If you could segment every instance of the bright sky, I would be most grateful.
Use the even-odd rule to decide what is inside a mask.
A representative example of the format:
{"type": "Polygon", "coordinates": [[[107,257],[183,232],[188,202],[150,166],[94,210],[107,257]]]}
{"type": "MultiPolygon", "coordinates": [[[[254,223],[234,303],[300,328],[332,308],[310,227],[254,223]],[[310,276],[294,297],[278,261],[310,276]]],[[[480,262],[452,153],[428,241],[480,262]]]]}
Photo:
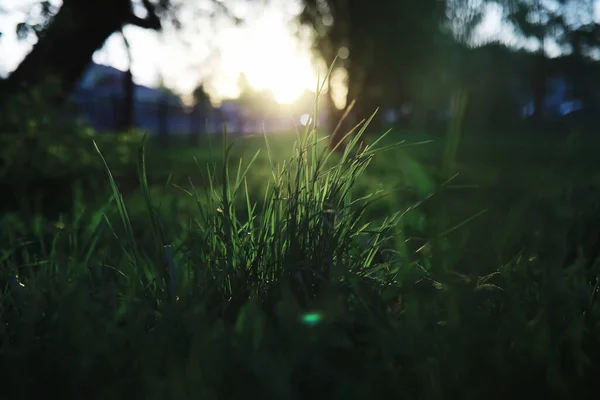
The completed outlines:
{"type": "MultiPolygon", "coordinates": [[[[238,95],[238,77],[243,71],[253,87],[271,90],[280,103],[291,103],[305,90],[315,90],[317,78],[316,70],[310,49],[310,41],[305,33],[300,40],[296,32],[295,17],[300,10],[300,0],[270,0],[268,7],[261,5],[249,8],[250,0],[229,0],[235,13],[246,17],[243,26],[234,26],[231,21],[223,19],[210,20],[206,17],[189,14],[183,16],[185,30],[178,34],[168,31],[161,34],[133,27],[127,27],[125,33],[131,45],[134,62],[131,68],[137,83],[153,86],[161,82],[184,95],[189,94],[201,80],[205,83],[210,94],[217,100],[238,95]]],[[[0,30],[4,34],[0,40],[0,74],[5,75],[14,69],[32,47],[33,41],[18,41],[15,32],[16,24],[24,20],[25,14],[34,0],[2,0],[2,7],[12,12],[2,13],[0,7],[0,30]]],[[[503,26],[499,10],[492,5],[478,34],[483,39],[499,38],[503,41],[514,43],[518,40],[513,31],[503,26]]],[[[127,69],[127,58],[120,35],[113,35],[101,50],[94,55],[94,61],[123,69],[127,69]]],[[[535,48],[536,43],[522,43],[526,47],[535,48]]],[[[550,48],[550,54],[560,50],[550,48]]]]}
{"type": "MultiPolygon", "coordinates": [[[[294,18],[300,10],[299,1],[270,0],[271,6],[251,9],[243,5],[250,3],[242,1],[233,2],[237,14],[248,15],[241,26],[235,26],[230,20],[220,19],[210,21],[207,17],[187,16],[182,19],[191,21],[185,25],[186,29],[178,35],[169,31],[160,34],[131,26],[126,28],[125,33],[131,45],[133,58],[132,72],[137,83],[153,86],[162,82],[182,94],[189,94],[200,81],[204,81],[211,95],[220,99],[239,95],[237,84],[240,73],[245,73],[251,85],[259,89],[270,89],[279,103],[291,103],[307,89],[314,90],[317,84],[317,75],[307,35],[297,36],[295,29],[294,18]]],[[[3,0],[3,7],[8,10],[23,10],[0,15],[0,29],[4,34],[0,41],[0,74],[5,75],[14,69],[32,47],[33,41],[18,42],[15,32],[16,24],[23,20],[31,0],[3,0]]],[[[122,37],[114,34],[94,56],[94,62],[111,65],[122,70],[127,69],[127,59],[122,37]]]]}

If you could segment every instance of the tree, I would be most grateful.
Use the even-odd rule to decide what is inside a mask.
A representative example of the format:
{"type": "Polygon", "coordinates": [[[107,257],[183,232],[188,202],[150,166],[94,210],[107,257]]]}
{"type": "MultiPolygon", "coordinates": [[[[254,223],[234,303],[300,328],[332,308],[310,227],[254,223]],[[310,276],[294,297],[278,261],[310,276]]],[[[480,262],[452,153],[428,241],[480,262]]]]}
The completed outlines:
{"type": "Polygon", "coordinates": [[[3,84],[3,98],[7,99],[25,89],[43,85],[47,79],[54,79],[58,86],[54,93],[44,93],[53,104],[62,104],[90,62],[93,54],[114,33],[120,31],[122,27],[129,24],[148,29],[157,30],[162,29],[161,18],[171,14],[173,5],[171,0],[159,0],[155,3],[148,0],[141,1],[147,15],[143,18],[135,14],[131,0],[64,0],[59,10],[37,31],[38,41],[31,51],[3,84]]]}
{"type": "Polygon", "coordinates": [[[207,109],[210,107],[211,101],[210,97],[207,93],[205,89],[203,84],[199,84],[193,92],[194,106],[200,107],[202,110],[207,109]]]}
{"type": "Polygon", "coordinates": [[[203,84],[199,84],[192,93],[193,98],[192,119],[192,128],[190,131],[190,143],[194,145],[198,143],[200,130],[202,129],[199,125],[205,124],[211,104],[210,96],[207,94],[203,84]]]}
{"type": "Polygon", "coordinates": [[[249,115],[253,118],[263,119],[267,117],[267,115],[278,108],[278,104],[272,92],[267,89],[257,89],[252,86],[248,80],[246,74],[241,73],[238,79],[238,87],[240,91],[238,102],[249,115]]]}
{"type": "MultiPolygon", "coordinates": [[[[346,108],[355,100],[353,113],[360,119],[367,117],[377,105],[397,104],[414,99],[419,90],[414,86],[412,78],[427,62],[434,50],[441,31],[441,26],[445,13],[445,2],[436,0],[388,0],[380,1],[375,4],[359,0],[305,0],[303,11],[300,16],[301,23],[310,26],[315,34],[315,51],[319,53],[326,63],[331,63],[342,48],[348,52],[348,58],[339,61],[339,68],[346,68],[348,90],[346,108]]],[[[332,136],[332,145],[336,145],[340,139],[332,136]]]]}
{"type": "Polygon", "coordinates": [[[134,115],[134,108],[135,98],[133,77],[132,70],[132,57],[130,44],[122,28],[120,32],[123,39],[128,59],[128,67],[126,73],[124,74],[123,89],[123,95],[122,117],[120,129],[124,131],[127,131],[133,128],[135,116],[134,115]]]}
{"type": "Polygon", "coordinates": [[[586,9],[592,16],[594,4],[592,0],[559,0],[553,4],[540,0],[503,0],[502,4],[506,20],[524,37],[537,39],[539,46],[536,56],[531,78],[531,87],[534,105],[533,119],[540,120],[544,115],[543,103],[547,93],[547,81],[549,77],[548,68],[548,58],[547,48],[548,42],[553,40],[560,45],[568,41],[569,31],[577,30],[576,21],[572,21],[570,10],[575,7],[582,11],[586,9]]]}
{"type": "Polygon", "coordinates": [[[248,125],[250,129],[256,129],[260,122],[265,120],[273,111],[278,109],[279,106],[272,92],[267,89],[257,89],[252,86],[248,80],[246,74],[241,73],[238,79],[238,87],[240,91],[237,102],[241,106],[242,114],[242,124],[248,125]]]}
{"type": "MultiPolygon", "coordinates": [[[[592,50],[600,45],[600,29],[593,19],[596,0],[556,0],[551,2],[542,0],[483,0],[479,3],[495,3],[501,5],[503,20],[515,29],[516,33],[525,39],[535,39],[539,44],[530,73],[529,81],[534,105],[534,119],[539,120],[544,116],[544,102],[547,92],[547,83],[551,74],[560,72],[570,78],[578,89],[581,96],[587,96],[589,92],[586,85],[581,73],[585,70],[592,71],[587,66],[592,50]],[[557,64],[551,61],[548,51],[548,47],[552,42],[565,52],[570,53],[569,61],[557,64]],[[577,67],[557,71],[555,65],[577,67]]],[[[466,10],[470,9],[471,15],[477,15],[480,19],[486,7],[479,6],[475,9],[473,5],[473,0],[453,0],[459,10],[466,10]]],[[[469,24],[465,37],[470,36],[476,24],[469,24]]]]}
{"type": "MultiPolygon", "coordinates": [[[[99,49],[113,33],[121,31],[124,26],[131,25],[150,30],[161,31],[165,23],[169,23],[177,30],[181,25],[178,19],[178,13],[184,4],[184,0],[63,0],[61,8],[53,7],[49,1],[40,1],[42,12],[34,22],[26,21],[19,25],[18,29],[22,35],[35,34],[38,40],[34,47],[17,68],[0,86],[0,106],[10,103],[10,97],[32,88],[42,88],[49,79],[58,85],[54,91],[45,90],[43,95],[49,104],[60,105],[66,101],[70,92],[89,64],[95,51],[99,49]]],[[[220,0],[208,0],[226,15],[232,16],[220,0]]]]}

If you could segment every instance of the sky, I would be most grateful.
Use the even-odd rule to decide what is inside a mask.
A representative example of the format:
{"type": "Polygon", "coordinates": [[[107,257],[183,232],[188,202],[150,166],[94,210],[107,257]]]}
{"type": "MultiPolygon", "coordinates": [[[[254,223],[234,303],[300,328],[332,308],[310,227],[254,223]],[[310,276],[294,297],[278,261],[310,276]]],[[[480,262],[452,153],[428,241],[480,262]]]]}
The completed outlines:
{"type": "MultiPolygon", "coordinates": [[[[269,0],[269,6],[249,7],[250,0],[230,0],[234,14],[245,17],[243,25],[237,26],[230,20],[225,18],[211,19],[188,10],[182,15],[185,29],[177,34],[167,28],[162,34],[130,26],[126,27],[125,34],[130,43],[133,59],[132,70],[136,83],[149,86],[166,85],[184,96],[189,95],[199,83],[203,83],[215,101],[235,97],[239,94],[238,81],[240,73],[245,73],[251,85],[256,88],[271,90],[280,103],[291,103],[306,90],[316,89],[319,67],[311,53],[310,35],[299,29],[294,19],[301,9],[300,0],[269,0]]],[[[18,41],[15,32],[16,25],[25,19],[27,11],[34,0],[2,0],[2,7],[10,12],[0,14],[0,31],[4,32],[0,40],[0,75],[5,76],[12,71],[32,48],[35,40],[18,41]]],[[[500,9],[491,6],[477,34],[483,41],[497,39],[511,43],[519,42],[514,32],[501,23],[500,9]]],[[[123,70],[127,69],[127,58],[122,38],[115,33],[94,56],[94,62],[113,66],[123,70]]],[[[535,48],[535,42],[520,42],[523,47],[535,48]]],[[[550,48],[548,52],[558,54],[559,48],[550,48]]],[[[203,0],[196,0],[201,5],[203,0]]]]}
{"type": "MultiPolygon", "coordinates": [[[[158,33],[131,26],[126,27],[125,33],[130,43],[133,60],[132,70],[136,83],[151,86],[162,83],[183,95],[189,94],[201,82],[205,84],[210,94],[218,100],[239,95],[238,82],[240,73],[245,73],[251,85],[258,89],[270,89],[279,103],[291,103],[306,90],[315,90],[317,83],[317,68],[312,55],[309,40],[306,34],[297,34],[294,19],[300,10],[298,1],[274,0],[270,6],[251,9],[245,6],[249,1],[238,1],[233,4],[237,15],[248,15],[243,24],[237,27],[230,19],[220,18],[215,20],[191,14],[183,16],[185,30],[176,34],[167,28],[164,33],[158,33]]],[[[12,71],[32,48],[34,40],[18,41],[15,31],[16,25],[26,17],[25,12],[33,0],[2,0],[2,6],[11,12],[0,15],[0,31],[4,32],[0,40],[0,75],[5,76],[12,71]]],[[[109,37],[103,48],[95,53],[93,61],[125,70],[128,64],[124,44],[119,34],[109,37]]]]}

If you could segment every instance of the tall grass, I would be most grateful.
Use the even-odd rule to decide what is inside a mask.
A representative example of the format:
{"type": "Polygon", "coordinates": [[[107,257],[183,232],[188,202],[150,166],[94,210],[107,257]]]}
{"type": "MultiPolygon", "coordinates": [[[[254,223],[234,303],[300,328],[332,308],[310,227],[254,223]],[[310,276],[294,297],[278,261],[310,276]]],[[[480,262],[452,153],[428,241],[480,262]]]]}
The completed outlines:
{"type": "MultiPolygon", "coordinates": [[[[200,165],[207,184],[190,183],[180,193],[196,202],[196,211],[182,229],[167,225],[162,202],[149,185],[143,143],[138,156],[138,174],[147,217],[142,221],[135,219],[98,146],[113,194],[102,209],[90,209],[77,196],[70,220],[52,224],[41,220],[31,227],[9,215],[0,219],[0,394],[9,399],[27,399],[53,395],[64,398],[225,399],[386,398],[504,398],[508,397],[591,398],[598,367],[592,362],[600,353],[597,289],[598,261],[591,266],[581,257],[567,266],[532,243],[508,262],[498,263],[492,271],[474,268],[490,260],[457,258],[465,250],[452,241],[452,235],[471,220],[453,224],[445,211],[426,242],[414,255],[407,245],[402,223],[408,210],[399,210],[376,223],[367,218],[384,192],[356,195],[357,182],[377,155],[388,148],[358,144],[373,116],[358,128],[341,156],[325,148],[312,125],[299,133],[289,160],[277,162],[268,136],[264,136],[270,175],[266,189],[258,202],[249,184],[258,153],[230,171],[231,144],[223,140],[222,164],[200,165]],[[473,267],[456,266],[458,259],[473,267]]],[[[452,169],[458,143],[452,139],[444,164],[452,169]]]]}
{"type": "MultiPolygon", "coordinates": [[[[192,181],[187,193],[197,201],[197,217],[190,220],[187,231],[178,236],[170,234],[161,221],[160,206],[152,197],[148,184],[143,144],[138,159],[140,184],[148,213],[145,228],[150,230],[152,240],[139,242],[123,196],[102,155],[113,195],[107,206],[117,210],[118,220],[108,218],[105,209],[90,213],[79,203],[72,229],[57,228],[48,248],[44,239],[32,251],[31,242],[20,242],[8,218],[2,220],[1,232],[10,240],[2,255],[4,289],[0,310],[4,323],[1,329],[3,366],[7,368],[4,377],[9,397],[33,396],[42,389],[66,396],[102,396],[132,384],[122,379],[145,379],[160,373],[163,367],[138,362],[150,355],[174,353],[163,361],[188,359],[190,349],[179,353],[174,349],[200,334],[209,334],[216,327],[233,326],[235,332],[256,331],[261,309],[269,315],[277,312],[277,307],[293,307],[280,317],[298,321],[288,323],[313,325],[322,320],[331,325],[340,317],[346,303],[359,301],[367,279],[381,285],[390,275],[391,265],[377,261],[381,248],[390,237],[401,213],[393,214],[378,226],[361,222],[364,211],[376,199],[376,194],[354,199],[352,188],[376,153],[370,149],[356,149],[356,143],[366,127],[366,123],[349,145],[340,160],[331,163],[332,153],[322,148],[313,128],[299,134],[292,157],[282,164],[275,163],[266,137],[272,176],[262,202],[251,202],[247,176],[258,154],[244,165],[242,159],[234,174],[228,168],[231,145],[224,141],[222,166],[207,166],[208,189],[196,189],[192,181]],[[159,348],[149,349],[147,338],[154,337],[159,348]],[[186,336],[182,343],[160,335],[186,336]],[[202,319],[205,323],[199,333],[196,326],[202,319]]],[[[150,396],[149,386],[172,383],[170,376],[143,382],[150,396]]]]}

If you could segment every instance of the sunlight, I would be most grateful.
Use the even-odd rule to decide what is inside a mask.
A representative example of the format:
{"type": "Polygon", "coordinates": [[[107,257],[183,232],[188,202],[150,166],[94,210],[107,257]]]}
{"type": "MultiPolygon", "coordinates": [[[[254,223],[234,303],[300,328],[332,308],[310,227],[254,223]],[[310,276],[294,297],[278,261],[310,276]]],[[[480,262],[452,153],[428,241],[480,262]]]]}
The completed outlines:
{"type": "Polygon", "coordinates": [[[245,73],[250,84],[257,89],[266,89],[271,91],[278,102],[282,104],[291,104],[307,89],[315,89],[317,79],[311,56],[310,43],[300,41],[290,32],[285,19],[275,10],[271,12],[265,12],[260,18],[241,29],[228,32],[222,39],[227,45],[222,47],[221,54],[222,77],[235,82],[237,75],[241,72],[245,73]]]}
{"type": "Polygon", "coordinates": [[[294,102],[306,89],[312,87],[306,84],[306,79],[301,78],[309,71],[303,70],[302,65],[294,64],[285,61],[280,63],[276,62],[270,64],[258,62],[249,63],[244,69],[248,77],[250,84],[257,89],[268,89],[273,93],[275,100],[281,104],[289,104],[294,102]]]}
{"type": "MultiPolygon", "coordinates": [[[[315,90],[317,78],[311,50],[311,42],[305,37],[300,40],[294,35],[293,26],[296,11],[274,5],[263,9],[241,26],[237,27],[221,25],[219,30],[211,33],[210,43],[191,41],[196,36],[188,36],[193,46],[172,39],[172,32],[160,35],[140,28],[127,26],[126,33],[132,45],[133,62],[132,69],[136,83],[149,86],[157,86],[161,76],[168,86],[185,97],[192,92],[199,80],[204,81],[210,94],[216,102],[228,98],[236,98],[239,94],[237,83],[240,73],[245,73],[251,85],[257,89],[270,90],[279,104],[291,104],[301,96],[305,90],[315,90]],[[214,54],[210,53],[213,45],[218,51],[214,54]]],[[[0,75],[5,76],[16,67],[30,50],[33,44],[29,41],[19,42],[13,32],[22,15],[18,13],[6,15],[0,13],[0,21],[7,25],[6,34],[0,42],[5,57],[0,58],[0,75]]],[[[93,58],[96,63],[110,65],[122,70],[128,68],[128,61],[120,34],[113,34],[93,58]]]]}

